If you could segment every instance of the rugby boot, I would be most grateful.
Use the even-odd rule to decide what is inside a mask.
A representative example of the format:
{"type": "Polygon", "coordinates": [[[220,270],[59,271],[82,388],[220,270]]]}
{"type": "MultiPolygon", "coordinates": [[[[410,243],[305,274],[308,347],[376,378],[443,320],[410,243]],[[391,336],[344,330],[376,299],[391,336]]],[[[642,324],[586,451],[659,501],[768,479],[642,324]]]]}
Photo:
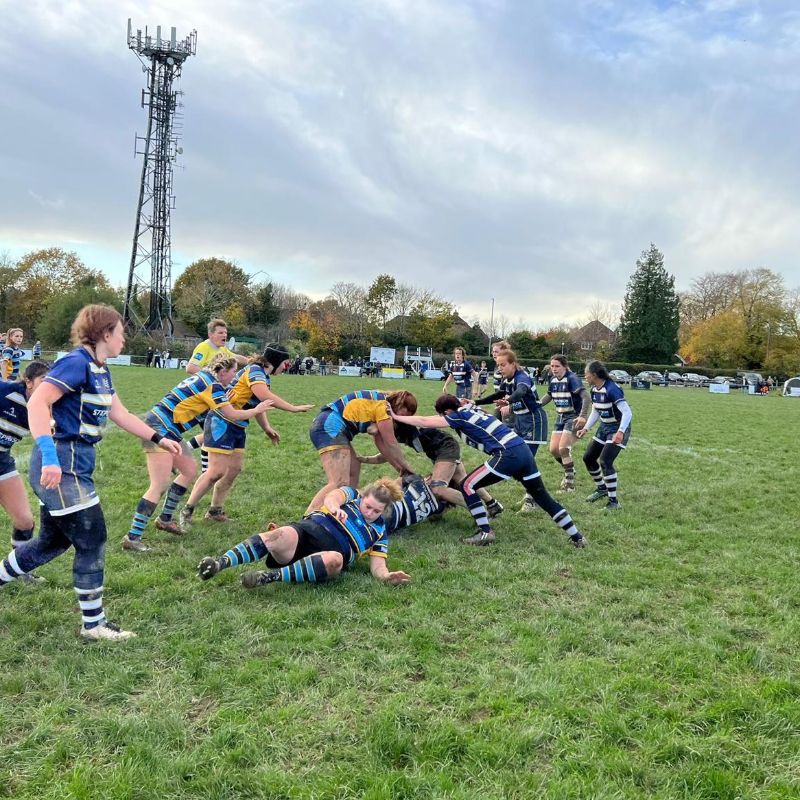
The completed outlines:
{"type": "Polygon", "coordinates": [[[479,546],[486,546],[495,542],[496,538],[494,531],[490,530],[488,531],[479,531],[472,536],[465,538],[463,542],[470,545],[479,546]]]}
{"type": "Polygon", "coordinates": [[[586,502],[594,503],[608,496],[607,490],[603,489],[597,489],[590,495],[586,498],[586,502]]]}
{"type": "Polygon", "coordinates": [[[184,532],[178,523],[173,520],[162,520],[159,516],[154,523],[155,528],[159,530],[165,531],[177,536],[181,536],[184,532]]]}
{"type": "Polygon", "coordinates": [[[244,573],[241,578],[241,583],[244,588],[251,589],[266,585],[270,583],[280,581],[281,579],[281,572],[278,570],[272,570],[270,571],[252,571],[244,573]]]}
{"type": "Polygon", "coordinates": [[[123,641],[136,637],[136,633],[129,631],[123,631],[117,624],[106,621],[92,628],[82,628],[80,632],[81,638],[90,641],[107,641],[116,642],[123,641]]]}
{"type": "Polygon", "coordinates": [[[122,541],[122,549],[137,552],[150,552],[152,549],[144,543],[140,537],[131,537],[127,534],[122,541]]]}

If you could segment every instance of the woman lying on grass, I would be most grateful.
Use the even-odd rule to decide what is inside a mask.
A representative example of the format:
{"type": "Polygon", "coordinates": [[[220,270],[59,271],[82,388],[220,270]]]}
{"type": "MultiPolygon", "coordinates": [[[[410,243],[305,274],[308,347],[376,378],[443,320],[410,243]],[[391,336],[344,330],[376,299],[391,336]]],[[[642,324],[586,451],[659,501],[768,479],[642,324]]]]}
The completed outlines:
{"type": "Polygon", "coordinates": [[[403,571],[390,572],[387,567],[388,549],[387,522],[382,516],[393,501],[400,502],[404,494],[398,482],[387,477],[370,484],[360,492],[351,486],[332,490],[325,498],[322,509],[311,513],[303,519],[253,536],[229,550],[219,558],[207,557],[199,563],[198,572],[200,579],[207,580],[226,568],[256,562],[264,557],[270,570],[247,572],[242,577],[242,584],[249,589],[275,582],[317,582],[337,576],[359,556],[369,555],[371,575],[384,582],[396,585],[409,582],[411,577],[403,571]]]}

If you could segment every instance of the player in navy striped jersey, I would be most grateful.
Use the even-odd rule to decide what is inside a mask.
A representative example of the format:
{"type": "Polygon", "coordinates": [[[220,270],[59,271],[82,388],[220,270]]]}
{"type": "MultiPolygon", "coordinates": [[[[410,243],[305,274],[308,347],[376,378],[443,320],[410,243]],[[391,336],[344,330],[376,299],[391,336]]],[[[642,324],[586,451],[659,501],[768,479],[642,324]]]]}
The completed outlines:
{"type": "Polygon", "coordinates": [[[586,365],[585,376],[591,388],[592,411],[585,425],[576,435],[581,439],[599,420],[600,426],[586,450],[583,460],[596,486],[596,491],[587,498],[590,503],[608,497],[607,510],[615,510],[620,508],[617,496],[617,474],[614,463],[621,450],[625,448],[631,432],[632,411],[624,397],[623,391],[611,378],[605,365],[599,361],[593,361],[586,365]]]}
{"type": "Polygon", "coordinates": [[[106,360],[119,355],[125,342],[122,318],[112,306],[88,305],[80,311],[72,327],[74,350],[56,362],[28,402],[29,428],[36,441],[30,464],[31,484],[41,503],[40,531],[37,537],[12,550],[0,564],[0,587],[74,548],[73,581],[82,615],[81,637],[91,640],[122,641],[134,635],[107,621],[103,606],[104,553],[107,534],[105,521],[94,485],[95,448],[109,419],[122,429],[143,439],[151,439],[173,455],[181,452],[178,443],[163,437],[126,409],[115,393],[106,360]]]}
{"type": "Polygon", "coordinates": [[[4,346],[0,350],[0,380],[15,382],[19,380],[20,367],[23,351],[20,346],[24,338],[24,331],[20,328],[12,328],[7,333],[4,346]]]}
{"type": "Polygon", "coordinates": [[[410,576],[403,571],[389,571],[387,567],[388,545],[387,523],[383,515],[393,502],[399,501],[404,496],[397,481],[385,478],[368,485],[360,492],[352,487],[341,487],[328,494],[321,509],[308,515],[301,521],[281,526],[253,536],[216,558],[206,557],[199,563],[198,572],[200,579],[207,580],[226,568],[254,563],[264,558],[270,570],[244,573],[242,583],[247,589],[275,582],[316,582],[336,577],[359,557],[368,556],[372,575],[383,582],[396,585],[410,582],[410,576]]]}
{"type": "MultiPolygon", "coordinates": [[[[16,382],[0,382],[0,505],[8,514],[11,519],[12,527],[11,542],[13,549],[32,539],[34,530],[34,521],[23,482],[18,473],[11,449],[28,431],[27,400],[42,381],[48,370],[48,365],[41,362],[31,362],[23,373],[23,380],[16,382]]],[[[42,579],[32,574],[21,576],[23,582],[34,583],[42,579]]]]}
{"type": "Polygon", "coordinates": [[[456,394],[456,398],[462,398],[471,399],[472,393],[473,373],[472,364],[465,357],[465,351],[463,347],[455,347],[453,354],[453,360],[448,363],[446,367],[446,379],[442,390],[446,392],[452,379],[455,386],[456,394]]]}
{"type": "Polygon", "coordinates": [[[245,420],[263,412],[272,406],[272,400],[267,400],[249,409],[238,409],[233,407],[225,389],[234,376],[238,363],[234,357],[222,352],[214,356],[205,367],[183,380],[158,402],[145,417],[145,422],[164,437],[178,442],[181,446],[181,455],[171,456],[152,442],[143,442],[150,482],[149,487],[137,504],[129,531],[122,541],[123,549],[136,552],[146,552],[152,549],[143,542],[143,533],[161,497],[167,492],[163,507],[155,522],[155,528],[182,536],[183,530],[173,517],[178,504],[195,478],[197,467],[188,442],[183,441],[182,435],[196,425],[203,425],[210,410],[217,410],[228,420],[245,420]],[[176,478],[172,479],[173,472],[177,472],[176,478]]]}
{"type": "Polygon", "coordinates": [[[575,486],[574,473],[574,465],[572,449],[575,441],[575,431],[584,425],[589,412],[590,404],[589,394],[579,377],[570,369],[565,355],[557,354],[551,357],[550,364],[551,377],[549,382],[547,394],[542,398],[542,406],[546,405],[552,400],[556,410],[556,417],[550,443],[550,453],[564,469],[564,476],[560,487],[562,491],[574,491],[575,486]]]}
{"type": "Polygon", "coordinates": [[[565,509],[550,496],[544,486],[531,450],[521,438],[503,423],[471,404],[461,406],[457,398],[450,395],[441,395],[434,404],[438,416],[411,416],[399,421],[422,428],[440,428],[449,426],[469,445],[489,455],[488,461],[467,475],[461,487],[465,500],[478,528],[478,532],[466,540],[467,544],[486,545],[496,540],[489,524],[487,512],[477,492],[477,488],[486,487],[503,480],[515,479],[522,483],[537,505],[544,509],[561,529],[565,531],[575,547],[584,547],[586,542],[565,509]]]}
{"type": "MultiPolygon", "coordinates": [[[[497,407],[510,409],[514,430],[529,447],[535,459],[539,445],[547,443],[547,418],[535,387],[529,374],[521,368],[513,350],[500,350],[497,357],[497,366],[502,378],[499,389],[474,404],[481,405],[494,402],[497,407]]],[[[526,494],[520,512],[529,513],[535,510],[536,506],[531,496],[526,494]]]]}
{"type": "Polygon", "coordinates": [[[476,397],[478,398],[482,397],[487,388],[488,380],[488,369],[486,361],[481,361],[480,368],[478,372],[478,388],[476,397]]]}

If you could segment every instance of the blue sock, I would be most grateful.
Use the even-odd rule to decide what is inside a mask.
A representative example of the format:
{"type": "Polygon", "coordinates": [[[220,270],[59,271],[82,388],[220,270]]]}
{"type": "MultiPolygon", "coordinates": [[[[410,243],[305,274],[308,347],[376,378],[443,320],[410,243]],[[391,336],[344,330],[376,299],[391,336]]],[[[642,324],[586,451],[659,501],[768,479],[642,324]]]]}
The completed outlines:
{"type": "Polygon", "coordinates": [[[132,521],[131,527],[128,533],[128,537],[133,539],[142,537],[145,527],[155,511],[156,505],[151,501],[141,498],[136,508],[132,521]]]}
{"type": "Polygon", "coordinates": [[[181,497],[187,492],[187,488],[179,485],[173,482],[169,488],[160,516],[161,521],[171,521],[181,497]]]}
{"type": "Polygon", "coordinates": [[[302,583],[306,582],[313,583],[322,581],[327,578],[327,572],[323,558],[320,555],[314,554],[294,562],[280,569],[280,580],[284,582],[293,582],[302,583]]]}
{"type": "Polygon", "coordinates": [[[219,559],[220,568],[224,569],[229,567],[233,567],[255,562],[265,557],[268,553],[268,549],[258,533],[248,539],[229,550],[219,559]]]}

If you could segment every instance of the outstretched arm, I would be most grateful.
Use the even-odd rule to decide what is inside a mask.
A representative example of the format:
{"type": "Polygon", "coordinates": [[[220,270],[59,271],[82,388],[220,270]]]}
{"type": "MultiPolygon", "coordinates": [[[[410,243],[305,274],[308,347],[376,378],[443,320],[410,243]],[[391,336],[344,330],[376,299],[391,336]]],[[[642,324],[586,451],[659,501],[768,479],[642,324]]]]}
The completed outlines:
{"type": "Polygon", "coordinates": [[[411,581],[411,576],[404,572],[400,571],[390,572],[387,567],[386,558],[378,556],[370,556],[370,570],[372,575],[380,581],[394,585],[398,585],[407,583],[411,581]]]}
{"type": "Polygon", "coordinates": [[[440,415],[424,416],[413,415],[411,416],[401,416],[397,415],[390,408],[390,413],[393,419],[406,424],[418,427],[431,428],[444,428],[448,427],[448,423],[444,417],[440,415]]]}

